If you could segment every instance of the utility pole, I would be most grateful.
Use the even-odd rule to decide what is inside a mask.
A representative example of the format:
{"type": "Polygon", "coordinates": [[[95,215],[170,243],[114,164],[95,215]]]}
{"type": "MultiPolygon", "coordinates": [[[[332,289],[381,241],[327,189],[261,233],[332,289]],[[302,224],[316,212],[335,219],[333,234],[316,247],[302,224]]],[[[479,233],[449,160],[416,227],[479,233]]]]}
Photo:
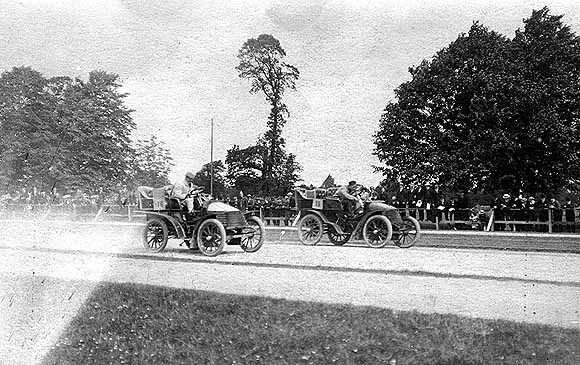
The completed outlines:
{"type": "Polygon", "coordinates": [[[211,118],[211,123],[210,142],[211,145],[210,150],[210,194],[214,199],[213,194],[213,181],[214,177],[213,170],[213,118],[211,118]]]}

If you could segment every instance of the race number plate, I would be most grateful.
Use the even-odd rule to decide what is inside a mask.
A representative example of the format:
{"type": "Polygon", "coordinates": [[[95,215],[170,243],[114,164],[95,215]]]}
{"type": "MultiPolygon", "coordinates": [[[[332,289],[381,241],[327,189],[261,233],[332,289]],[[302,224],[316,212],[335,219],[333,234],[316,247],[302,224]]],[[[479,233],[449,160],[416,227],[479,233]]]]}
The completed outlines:
{"type": "Polygon", "coordinates": [[[322,210],[323,208],[323,199],[313,199],[312,208],[315,209],[322,210]]]}

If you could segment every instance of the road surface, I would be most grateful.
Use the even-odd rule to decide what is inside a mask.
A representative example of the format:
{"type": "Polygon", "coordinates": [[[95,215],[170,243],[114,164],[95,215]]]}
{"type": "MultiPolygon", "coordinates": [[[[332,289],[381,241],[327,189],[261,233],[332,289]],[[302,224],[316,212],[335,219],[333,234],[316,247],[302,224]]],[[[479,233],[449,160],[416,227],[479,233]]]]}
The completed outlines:
{"type": "Polygon", "coordinates": [[[362,245],[336,247],[327,243],[314,247],[301,246],[287,240],[269,240],[258,253],[246,254],[234,245],[226,247],[225,253],[215,258],[208,258],[179,246],[177,241],[171,241],[166,252],[159,254],[147,253],[133,236],[115,235],[89,228],[80,236],[78,231],[64,230],[47,234],[42,227],[37,227],[21,238],[0,242],[0,251],[3,261],[0,271],[0,362],[32,363],[39,360],[52,345],[89,295],[95,284],[101,281],[140,283],[244,295],[257,295],[296,300],[365,305],[403,310],[415,310],[428,313],[449,313],[482,318],[501,319],[566,327],[580,328],[580,255],[567,253],[532,252],[420,247],[405,250],[396,248],[372,249],[362,245]]]}

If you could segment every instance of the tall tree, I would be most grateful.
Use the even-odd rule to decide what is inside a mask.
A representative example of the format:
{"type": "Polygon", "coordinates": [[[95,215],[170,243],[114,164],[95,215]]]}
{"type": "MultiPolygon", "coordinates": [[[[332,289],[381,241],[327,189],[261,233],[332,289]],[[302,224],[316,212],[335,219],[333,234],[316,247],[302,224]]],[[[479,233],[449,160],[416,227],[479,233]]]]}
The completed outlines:
{"type": "Polygon", "coordinates": [[[119,92],[120,86],[117,75],[99,71],[94,71],[89,74],[89,81],[83,85],[81,96],[82,109],[83,113],[80,117],[79,123],[72,123],[71,128],[72,135],[77,142],[70,147],[75,157],[74,163],[78,170],[79,183],[86,187],[106,192],[118,189],[120,184],[126,184],[130,177],[127,167],[130,163],[133,151],[131,147],[130,134],[136,126],[130,115],[132,111],[124,105],[125,94],[119,92]]]}
{"type": "Polygon", "coordinates": [[[54,121],[51,107],[50,97],[45,92],[47,81],[40,73],[28,67],[19,67],[3,73],[0,78],[0,190],[10,190],[20,187],[33,186],[39,182],[40,178],[39,174],[46,160],[46,145],[55,138],[55,132],[51,125],[54,121]]]}
{"type": "Polygon", "coordinates": [[[397,100],[389,103],[386,107],[375,136],[375,153],[384,165],[380,168],[388,179],[399,179],[404,185],[436,183],[453,190],[482,189],[492,190],[500,187],[503,176],[514,175],[515,185],[531,192],[561,188],[571,179],[578,179],[580,175],[578,115],[579,111],[580,44],[578,38],[561,21],[561,17],[549,15],[547,8],[533,12],[513,41],[477,23],[465,34],[437,53],[431,61],[424,61],[418,66],[410,69],[412,79],[400,85],[396,92],[397,100]]]}
{"type": "Polygon", "coordinates": [[[57,186],[62,189],[79,188],[87,192],[105,195],[116,190],[129,180],[130,165],[134,152],[130,145],[130,134],[135,127],[130,115],[131,111],[123,105],[125,95],[119,92],[118,76],[100,71],[91,71],[87,82],[66,77],[45,78],[39,73],[27,67],[20,67],[4,73],[0,76],[0,161],[2,172],[0,177],[3,190],[18,187],[36,187],[48,191],[57,186]]]}
{"type": "Polygon", "coordinates": [[[512,135],[514,147],[509,155],[510,159],[504,163],[515,175],[517,180],[530,190],[554,190],[566,186],[571,180],[580,180],[580,38],[571,31],[570,27],[562,23],[562,16],[549,14],[548,7],[532,12],[532,16],[524,21],[524,29],[516,31],[516,35],[512,43],[513,60],[509,72],[517,77],[511,89],[507,104],[512,113],[509,121],[519,127],[517,134],[512,135]]]}
{"type": "Polygon", "coordinates": [[[286,54],[279,41],[271,35],[263,34],[255,38],[248,39],[243,45],[239,52],[238,56],[240,63],[236,68],[239,72],[239,77],[251,80],[250,93],[262,92],[271,108],[267,123],[268,129],[263,138],[267,149],[267,153],[263,162],[262,171],[263,191],[269,195],[280,177],[275,166],[287,164],[285,157],[295,159],[294,155],[287,155],[284,151],[285,142],[281,135],[283,127],[289,114],[286,104],[282,100],[284,93],[287,89],[294,90],[296,81],[300,75],[297,68],[282,61],[286,54]]]}

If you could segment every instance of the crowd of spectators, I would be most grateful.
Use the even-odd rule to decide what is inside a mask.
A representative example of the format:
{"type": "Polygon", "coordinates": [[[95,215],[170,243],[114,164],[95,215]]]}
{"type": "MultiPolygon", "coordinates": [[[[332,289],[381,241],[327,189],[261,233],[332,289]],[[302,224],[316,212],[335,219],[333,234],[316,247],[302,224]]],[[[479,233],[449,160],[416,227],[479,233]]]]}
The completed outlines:
{"type": "MultiPolygon", "coordinates": [[[[492,211],[494,215],[494,221],[508,221],[531,222],[531,224],[518,223],[517,227],[512,224],[497,223],[495,228],[499,230],[524,230],[535,229],[544,230],[548,228],[544,223],[535,228],[533,222],[537,222],[572,223],[577,221],[578,204],[568,195],[564,195],[561,199],[545,194],[528,194],[521,192],[513,194],[503,192],[493,195],[464,192],[454,193],[442,192],[435,186],[427,186],[413,190],[405,189],[395,192],[389,192],[382,190],[380,186],[376,189],[378,197],[401,209],[414,210],[420,220],[435,222],[436,218],[441,222],[457,220],[462,221],[483,221],[489,219],[492,211]]],[[[570,229],[575,230],[574,224],[570,229]]]]}
{"type": "Polygon", "coordinates": [[[294,207],[294,196],[291,192],[284,196],[267,197],[258,196],[254,196],[250,194],[246,196],[243,195],[230,197],[222,197],[220,200],[243,211],[257,211],[261,210],[266,213],[272,211],[281,211],[288,210],[294,207]]]}
{"type": "MultiPolygon", "coordinates": [[[[534,195],[522,193],[515,194],[505,193],[494,196],[464,192],[455,193],[443,192],[435,185],[428,185],[413,189],[404,188],[394,192],[386,190],[382,187],[370,188],[372,198],[382,200],[402,210],[406,210],[420,220],[433,222],[481,220],[487,219],[493,211],[495,221],[546,222],[550,219],[554,222],[575,222],[577,218],[577,204],[567,195],[562,200],[543,194],[534,195]]],[[[62,194],[56,191],[47,192],[36,188],[23,188],[0,195],[0,210],[15,206],[31,210],[47,207],[61,207],[65,209],[109,205],[127,206],[135,203],[132,194],[124,190],[105,198],[98,195],[88,195],[79,189],[62,194]]],[[[222,196],[217,198],[244,211],[260,211],[264,216],[281,217],[292,215],[292,210],[295,206],[294,193],[289,191],[288,195],[275,197],[246,195],[241,193],[237,196],[222,196]]],[[[499,222],[495,228],[515,230],[515,226],[499,222]]],[[[519,224],[518,229],[527,229],[524,224],[519,224]]]]}
{"type": "MultiPolygon", "coordinates": [[[[507,221],[546,222],[550,220],[553,222],[576,222],[576,205],[568,195],[562,202],[554,196],[548,196],[544,194],[532,195],[520,193],[516,195],[505,193],[497,198],[491,203],[495,213],[495,220],[500,221],[507,221]]],[[[516,230],[515,226],[507,224],[500,224],[498,229],[511,230],[516,230]]],[[[526,225],[521,227],[526,230],[526,225]]]]}
{"type": "Polygon", "coordinates": [[[36,188],[21,188],[12,190],[0,195],[0,209],[8,211],[17,211],[22,212],[27,211],[46,211],[49,207],[53,210],[58,210],[59,208],[63,211],[71,210],[84,207],[90,208],[99,207],[103,205],[114,205],[125,206],[135,202],[131,195],[124,189],[115,194],[106,196],[95,194],[88,194],[79,189],[74,190],[69,192],[61,193],[55,189],[51,191],[47,191],[36,188]]]}

